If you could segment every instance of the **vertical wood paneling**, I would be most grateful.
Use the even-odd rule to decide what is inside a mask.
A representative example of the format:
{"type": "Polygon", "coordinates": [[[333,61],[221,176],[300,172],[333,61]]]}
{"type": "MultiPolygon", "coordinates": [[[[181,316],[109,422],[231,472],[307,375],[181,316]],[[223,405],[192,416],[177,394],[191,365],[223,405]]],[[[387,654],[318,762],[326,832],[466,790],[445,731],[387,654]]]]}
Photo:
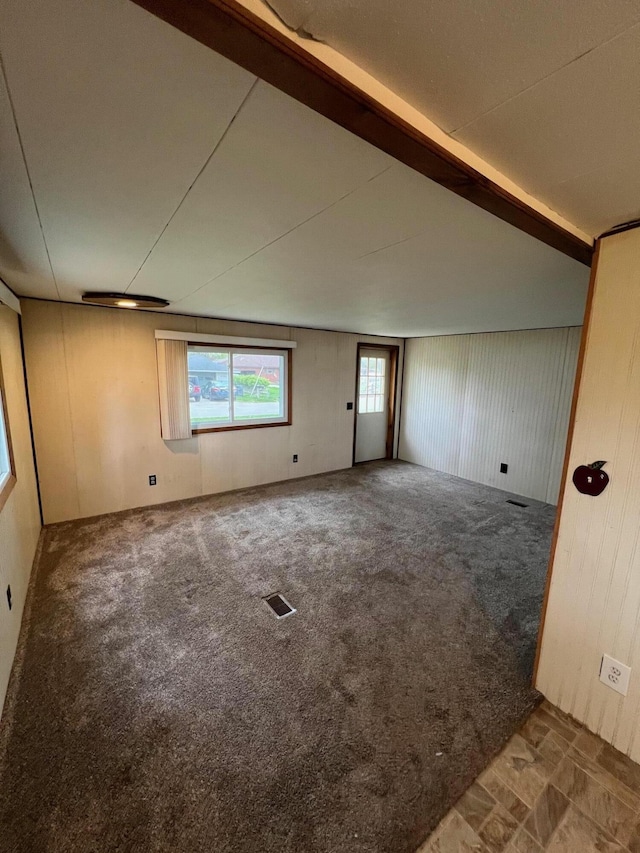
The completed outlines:
{"type": "Polygon", "coordinates": [[[8,417],[10,425],[16,477],[16,484],[0,512],[0,591],[2,595],[2,616],[0,620],[0,714],[2,709],[18,638],[30,573],[40,531],[40,522],[35,475],[28,418],[18,320],[18,315],[7,307],[0,305],[0,361],[3,373],[8,417]],[[13,606],[10,612],[6,607],[5,590],[11,584],[13,606]]]}
{"type": "Polygon", "coordinates": [[[354,399],[357,342],[401,344],[402,340],[145,312],[130,312],[76,305],[24,300],[23,309],[28,372],[46,522],[60,521],[350,467],[352,459],[354,413],[345,406],[354,399]],[[189,439],[164,442],[160,434],[155,328],[244,336],[295,339],[298,345],[293,356],[293,422],[292,426],[199,435],[189,439]],[[157,487],[148,487],[148,474],[157,474],[157,487]],[[292,463],[293,453],[299,454],[299,463],[292,463]]]}
{"type": "Polygon", "coordinates": [[[459,471],[460,449],[471,335],[456,336],[410,339],[406,341],[402,413],[399,454],[402,459],[456,475],[459,471]]]}
{"type": "Polygon", "coordinates": [[[540,500],[555,503],[557,496],[577,354],[578,329],[554,329],[413,339],[407,342],[400,458],[540,500]],[[500,462],[508,463],[508,474],[500,474],[500,462]]]}
{"type": "Polygon", "coordinates": [[[25,344],[25,359],[30,376],[29,390],[32,406],[37,402],[46,410],[47,430],[40,432],[34,431],[34,440],[37,460],[40,491],[43,504],[51,507],[50,521],[78,517],[79,506],[65,350],[65,338],[63,332],[63,307],[59,302],[32,303],[39,306],[39,315],[42,319],[39,334],[31,337],[27,349],[28,323],[24,317],[25,305],[23,309],[25,344]],[[36,365],[42,365],[43,369],[34,370],[36,365]]]}
{"type": "Polygon", "coordinates": [[[558,400],[556,421],[552,444],[552,450],[549,473],[546,502],[556,504],[560,489],[563,463],[565,454],[573,390],[576,378],[576,367],[579,353],[582,331],[582,327],[572,327],[567,329],[567,339],[561,379],[558,388],[558,400]]]}
{"type": "Polygon", "coordinates": [[[577,465],[603,459],[611,479],[608,488],[597,499],[579,494],[569,481],[563,500],[536,686],[549,698],[620,749],[640,761],[640,307],[640,230],[635,230],[602,239],[569,462],[569,478],[577,465]],[[598,681],[602,653],[607,653],[632,667],[629,695],[624,698],[598,681]]]}
{"type": "MultiPolygon", "coordinates": [[[[66,361],[66,388],[61,381],[60,398],[66,398],[70,413],[74,460],[72,469],[77,485],[79,515],[86,516],[189,496],[201,484],[199,459],[192,452],[196,445],[196,439],[164,443],[160,434],[157,371],[154,331],[157,326],[155,315],[65,304],[62,308],[62,330],[66,361]],[[157,476],[158,486],[148,487],[148,477],[151,473],[157,476]]],[[[49,399],[38,394],[32,401],[34,431],[44,445],[50,441],[49,399]]],[[[24,302],[25,349],[28,353],[31,340],[40,333],[32,328],[33,305],[38,317],[43,303],[24,302]]],[[[58,513],[58,497],[64,497],[64,489],[57,488],[47,503],[43,500],[47,523],[58,513]]],[[[34,364],[27,357],[28,375],[51,375],[52,369],[46,362],[34,364]]],[[[195,320],[187,317],[171,317],[172,326],[181,331],[194,330],[195,320]]]]}

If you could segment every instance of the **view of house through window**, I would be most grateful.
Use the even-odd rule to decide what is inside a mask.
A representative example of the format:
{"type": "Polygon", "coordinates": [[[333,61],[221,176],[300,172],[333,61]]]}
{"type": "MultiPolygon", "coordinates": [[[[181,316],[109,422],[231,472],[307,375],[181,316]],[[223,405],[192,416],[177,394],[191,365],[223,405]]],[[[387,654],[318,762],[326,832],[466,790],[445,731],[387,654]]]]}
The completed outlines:
{"type": "Polygon", "coordinates": [[[4,402],[2,395],[2,390],[0,387],[0,492],[11,476],[11,462],[9,448],[8,428],[5,421],[4,402]]]}
{"type": "Polygon", "coordinates": [[[358,413],[367,413],[382,412],[384,408],[385,384],[385,358],[361,356],[360,363],[358,413]]]}
{"type": "Polygon", "coordinates": [[[188,363],[191,425],[194,431],[243,426],[285,423],[289,422],[287,391],[288,352],[281,350],[218,347],[214,345],[190,345],[188,349],[188,363]]]}

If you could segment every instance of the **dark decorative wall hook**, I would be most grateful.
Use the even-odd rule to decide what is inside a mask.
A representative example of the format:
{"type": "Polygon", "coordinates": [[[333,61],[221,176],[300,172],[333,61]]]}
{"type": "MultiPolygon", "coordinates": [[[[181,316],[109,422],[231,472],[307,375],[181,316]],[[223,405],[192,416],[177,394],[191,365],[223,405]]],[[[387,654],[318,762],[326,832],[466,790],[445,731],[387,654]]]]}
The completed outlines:
{"type": "Polygon", "coordinates": [[[572,480],[575,486],[580,493],[592,496],[597,496],[601,494],[609,483],[609,477],[607,473],[601,470],[607,461],[596,461],[588,465],[580,465],[574,471],[572,480]]]}

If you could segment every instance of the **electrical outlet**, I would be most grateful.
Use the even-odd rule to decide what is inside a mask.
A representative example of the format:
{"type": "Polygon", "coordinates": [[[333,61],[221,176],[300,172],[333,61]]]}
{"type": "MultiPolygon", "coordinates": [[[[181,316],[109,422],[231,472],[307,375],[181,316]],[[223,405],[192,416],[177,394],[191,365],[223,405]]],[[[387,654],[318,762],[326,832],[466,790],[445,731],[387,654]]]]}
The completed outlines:
{"type": "Polygon", "coordinates": [[[149,485],[151,486],[155,486],[157,482],[157,480],[156,475],[150,475],[149,478],[149,485]]]}
{"type": "Polygon", "coordinates": [[[298,454],[294,454],[293,457],[293,463],[297,463],[298,461],[298,454]]]}
{"type": "Polygon", "coordinates": [[[9,610],[13,609],[12,608],[12,597],[11,588],[8,584],[6,593],[9,610]]]}
{"type": "Polygon", "coordinates": [[[346,406],[347,410],[353,410],[353,402],[347,402],[346,406]]]}
{"type": "Polygon", "coordinates": [[[605,654],[602,659],[600,674],[600,681],[617,692],[625,696],[627,695],[631,671],[631,668],[620,662],[605,654]]]}
{"type": "Polygon", "coordinates": [[[508,471],[508,464],[506,463],[501,463],[500,466],[500,473],[506,474],[508,471]]]}

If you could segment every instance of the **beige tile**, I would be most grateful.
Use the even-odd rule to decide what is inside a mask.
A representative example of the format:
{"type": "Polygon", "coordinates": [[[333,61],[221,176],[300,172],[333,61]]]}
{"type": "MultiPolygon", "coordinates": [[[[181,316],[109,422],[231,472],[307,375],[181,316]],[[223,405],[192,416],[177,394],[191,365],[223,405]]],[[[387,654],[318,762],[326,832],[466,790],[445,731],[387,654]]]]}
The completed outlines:
{"type": "Polygon", "coordinates": [[[544,847],[559,824],[569,805],[569,801],[564,794],[552,785],[547,786],[537,801],[534,808],[529,815],[524,823],[524,827],[534,839],[544,847]]]}
{"type": "Polygon", "coordinates": [[[432,849],[432,843],[437,837],[451,821],[453,816],[455,813],[454,809],[451,809],[440,822],[436,828],[415,853],[431,853],[432,849]]]}
{"type": "Polygon", "coordinates": [[[562,719],[555,714],[550,713],[549,708],[552,706],[544,705],[535,711],[535,716],[539,722],[556,732],[567,741],[573,742],[580,732],[579,728],[574,728],[573,723],[570,718],[562,719]]]}
{"type": "Polygon", "coordinates": [[[585,853],[640,852],[640,767],[558,709],[545,701],[507,745],[499,756],[457,803],[418,853],[585,853]]]}
{"type": "Polygon", "coordinates": [[[637,820],[635,812],[575,764],[570,758],[566,757],[560,765],[552,781],[578,808],[625,846],[633,832],[637,820]]]}
{"type": "Polygon", "coordinates": [[[640,853],[640,824],[637,824],[628,843],[628,850],[632,853],[640,853]]]}
{"type": "Polygon", "coordinates": [[[550,841],[546,849],[547,853],[617,853],[624,851],[623,847],[614,840],[574,806],[570,805],[562,821],[550,841]]]}
{"type": "Polygon", "coordinates": [[[585,772],[606,788],[620,800],[636,812],[640,811],[640,796],[634,793],[621,781],[598,763],[592,760],[582,753],[576,750],[570,749],[567,756],[585,772]]]}
{"type": "Polygon", "coordinates": [[[502,805],[497,804],[478,833],[480,837],[485,843],[488,849],[493,853],[502,853],[518,827],[518,823],[512,815],[502,805]]]}
{"type": "Polygon", "coordinates": [[[540,709],[550,714],[569,728],[576,734],[578,734],[583,730],[584,726],[568,714],[562,711],[562,710],[545,699],[540,707],[540,709]]]}
{"type": "Polygon", "coordinates": [[[520,729],[519,734],[529,743],[537,749],[551,729],[545,725],[533,714],[520,729]]]}
{"type": "Polygon", "coordinates": [[[639,765],[607,743],[604,743],[602,749],[597,758],[597,762],[637,794],[640,794],[640,765],[639,765]]]}
{"type": "Polygon", "coordinates": [[[570,746],[570,743],[553,731],[550,731],[549,733],[538,747],[538,751],[548,763],[555,767],[560,763],[570,746]]]}
{"type": "Polygon", "coordinates": [[[543,853],[543,849],[524,829],[520,829],[514,838],[512,842],[513,853],[543,853]]]}
{"type": "Polygon", "coordinates": [[[531,747],[520,735],[515,735],[495,761],[492,768],[498,777],[512,789],[516,794],[529,808],[533,807],[536,799],[541,794],[546,782],[553,770],[536,750],[531,747]]]}
{"type": "Polygon", "coordinates": [[[505,784],[500,779],[490,768],[482,777],[482,783],[484,788],[499,802],[508,810],[518,823],[522,822],[529,812],[529,807],[505,784]]]}
{"type": "Polygon", "coordinates": [[[491,812],[496,803],[495,799],[486,789],[476,782],[470,787],[460,799],[456,805],[456,809],[472,828],[477,831],[491,812]]]}
{"type": "Polygon", "coordinates": [[[605,743],[601,738],[584,728],[572,746],[577,749],[591,759],[595,759],[600,753],[605,743]]]}
{"type": "Polygon", "coordinates": [[[476,833],[457,812],[453,812],[450,819],[441,828],[428,842],[421,853],[491,853],[476,833]]]}

